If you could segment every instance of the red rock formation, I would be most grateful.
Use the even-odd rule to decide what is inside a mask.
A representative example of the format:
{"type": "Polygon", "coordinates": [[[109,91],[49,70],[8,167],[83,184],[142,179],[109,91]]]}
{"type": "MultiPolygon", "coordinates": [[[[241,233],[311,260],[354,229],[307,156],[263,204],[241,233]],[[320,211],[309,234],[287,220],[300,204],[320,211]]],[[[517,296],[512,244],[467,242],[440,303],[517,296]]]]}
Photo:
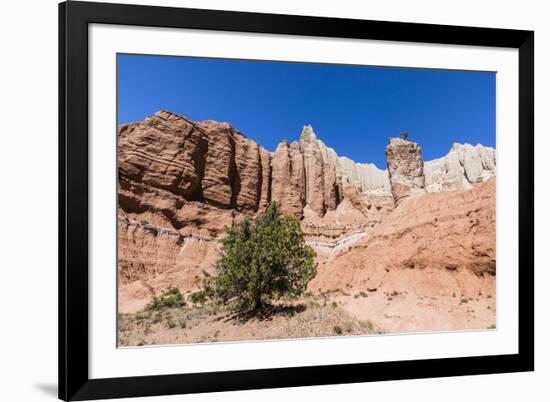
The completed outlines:
{"type": "Polygon", "coordinates": [[[208,122],[199,126],[203,128],[208,144],[207,150],[203,156],[205,160],[204,173],[201,181],[203,201],[212,205],[223,208],[232,208],[236,207],[237,167],[235,157],[236,150],[235,139],[230,126],[227,124],[219,124],[208,122]]]}
{"type": "Polygon", "coordinates": [[[374,289],[383,285],[388,288],[393,287],[388,281],[392,276],[387,274],[394,269],[405,274],[407,270],[441,270],[448,273],[464,271],[475,276],[494,276],[496,272],[496,202],[495,179],[493,178],[469,190],[426,194],[405,199],[383,219],[381,223],[372,229],[367,237],[353,245],[350,250],[334,257],[318,271],[318,276],[312,281],[311,288],[333,288],[342,287],[347,283],[362,284],[374,289]]]}
{"type": "Polygon", "coordinates": [[[202,200],[202,194],[201,183],[205,167],[205,154],[208,147],[208,139],[204,131],[188,120],[166,112],[159,112],[153,116],[146,119],[142,122],[125,125],[119,129],[118,144],[118,155],[119,175],[133,181],[142,183],[157,188],[166,190],[190,200],[202,200]]]}
{"type": "Polygon", "coordinates": [[[260,148],[260,159],[262,172],[261,177],[261,188],[259,204],[259,210],[264,210],[268,205],[271,200],[271,184],[272,176],[271,155],[268,151],[261,147],[260,148]]]}
{"type": "Polygon", "coordinates": [[[163,228],[143,222],[137,222],[124,218],[119,220],[118,230],[119,286],[119,302],[120,312],[134,311],[144,307],[155,294],[173,286],[183,289],[197,288],[196,278],[204,272],[213,273],[213,265],[220,255],[219,243],[212,238],[193,235],[184,235],[175,230],[163,228]]]}
{"type": "Polygon", "coordinates": [[[162,111],[148,118],[144,122],[125,125],[119,129],[119,174],[122,179],[168,191],[185,201],[199,201],[217,207],[251,213],[257,212],[261,204],[264,206],[269,202],[270,154],[253,141],[234,130],[229,124],[210,121],[195,123],[185,118],[169,112],[162,111]]]}
{"type": "MultiPolygon", "coordinates": [[[[306,126],[299,141],[280,143],[274,153],[269,152],[225,123],[210,121],[196,122],[169,112],[161,111],[141,122],[122,125],[118,132],[119,274],[119,299],[124,311],[142,307],[155,294],[173,285],[185,291],[196,287],[194,278],[203,271],[210,271],[219,255],[219,239],[225,228],[233,225],[245,216],[262,212],[271,201],[279,202],[283,211],[301,218],[305,238],[318,252],[320,262],[326,261],[312,283],[316,287],[342,287],[347,281],[372,283],[385,276],[386,269],[442,269],[448,273],[467,270],[474,275],[495,275],[494,179],[466,191],[425,194],[422,156],[417,144],[394,138],[386,150],[389,174],[369,164],[359,164],[338,155],[316,138],[311,127],[306,126]]],[[[459,171],[461,180],[466,171],[471,177],[477,165],[494,169],[487,150],[487,157],[459,171]]]]}
{"type": "Polygon", "coordinates": [[[272,200],[278,202],[284,212],[292,214],[299,217],[303,216],[303,208],[305,204],[305,178],[304,159],[298,143],[294,142],[289,145],[287,141],[283,140],[279,144],[272,159],[272,187],[271,192],[272,200]]]}
{"type": "Polygon", "coordinates": [[[404,198],[414,194],[425,192],[425,188],[424,163],[422,157],[421,150],[417,143],[398,138],[392,138],[386,148],[386,155],[388,170],[391,186],[391,191],[396,205],[404,198]]]}
{"type": "Polygon", "coordinates": [[[240,186],[233,191],[237,194],[235,207],[239,211],[256,211],[258,210],[262,194],[263,167],[261,161],[260,148],[255,142],[239,134],[236,138],[235,160],[236,162],[236,170],[238,176],[235,181],[240,186]]]}

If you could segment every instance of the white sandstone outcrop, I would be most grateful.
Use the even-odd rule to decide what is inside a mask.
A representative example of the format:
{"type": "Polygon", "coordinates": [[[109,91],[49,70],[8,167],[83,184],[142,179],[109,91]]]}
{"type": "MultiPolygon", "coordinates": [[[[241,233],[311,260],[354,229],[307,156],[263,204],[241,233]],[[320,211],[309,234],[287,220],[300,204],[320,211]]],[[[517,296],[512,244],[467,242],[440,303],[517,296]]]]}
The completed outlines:
{"type": "Polygon", "coordinates": [[[496,152],[494,148],[483,146],[479,144],[475,146],[468,144],[461,144],[455,143],[447,155],[441,158],[425,162],[424,169],[426,184],[426,190],[430,192],[438,192],[443,191],[468,189],[477,183],[483,182],[495,176],[496,172],[496,152]]]}
{"type": "Polygon", "coordinates": [[[325,145],[323,141],[318,140],[310,124],[303,127],[300,142],[303,148],[314,148],[318,149],[325,164],[335,168],[337,177],[341,180],[342,184],[347,184],[359,187],[362,192],[370,193],[370,192],[390,195],[390,184],[387,170],[378,169],[373,163],[358,163],[344,156],[338,156],[336,152],[331,148],[325,145]],[[317,142],[314,146],[310,144],[317,142]]]}

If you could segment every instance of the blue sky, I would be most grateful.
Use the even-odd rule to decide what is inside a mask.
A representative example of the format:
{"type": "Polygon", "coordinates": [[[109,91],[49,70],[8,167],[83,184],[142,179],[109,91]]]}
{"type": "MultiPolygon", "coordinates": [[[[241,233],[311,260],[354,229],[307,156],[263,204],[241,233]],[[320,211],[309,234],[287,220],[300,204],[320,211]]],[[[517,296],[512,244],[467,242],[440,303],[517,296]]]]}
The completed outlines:
{"type": "Polygon", "coordinates": [[[384,152],[388,137],[396,136],[403,131],[409,131],[409,138],[421,145],[425,161],[444,156],[454,142],[480,144],[494,147],[496,140],[496,73],[297,63],[131,55],[118,55],[118,124],[141,120],[161,109],[169,110],[196,120],[210,120],[225,121],[272,152],[281,139],[294,140],[299,137],[303,125],[311,123],[317,136],[340,155],[349,157],[357,162],[371,162],[382,168],[386,166],[384,152]]]}

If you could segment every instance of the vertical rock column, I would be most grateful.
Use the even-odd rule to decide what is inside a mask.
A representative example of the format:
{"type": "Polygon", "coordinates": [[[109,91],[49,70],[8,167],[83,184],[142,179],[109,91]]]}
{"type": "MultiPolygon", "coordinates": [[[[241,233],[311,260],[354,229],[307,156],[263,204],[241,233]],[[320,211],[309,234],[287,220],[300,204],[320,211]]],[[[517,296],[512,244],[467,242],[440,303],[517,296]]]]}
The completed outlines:
{"type": "Polygon", "coordinates": [[[204,174],[202,181],[202,189],[205,203],[221,208],[227,209],[236,207],[236,197],[240,183],[238,182],[237,167],[235,161],[235,138],[232,133],[229,124],[223,123],[204,122],[200,126],[206,133],[206,137],[208,140],[208,150],[206,154],[206,158],[204,174]]]}
{"type": "Polygon", "coordinates": [[[340,202],[341,191],[340,180],[338,180],[336,173],[336,154],[332,149],[333,156],[322,141],[318,140],[311,126],[306,124],[303,129],[300,137],[299,144],[303,154],[305,173],[305,188],[306,204],[321,217],[329,210],[334,210],[340,202]]]}
{"type": "Polygon", "coordinates": [[[324,196],[325,192],[324,169],[323,159],[319,144],[311,126],[306,124],[303,129],[299,142],[303,153],[305,173],[305,182],[306,204],[320,216],[324,215],[326,208],[324,196]]]}
{"type": "Polygon", "coordinates": [[[303,208],[305,204],[305,177],[304,160],[298,143],[294,142],[289,145],[287,141],[283,140],[279,144],[273,156],[271,164],[272,170],[272,179],[271,196],[272,200],[278,202],[284,212],[289,213],[301,218],[303,214],[303,208]]]}
{"type": "Polygon", "coordinates": [[[257,211],[259,207],[262,189],[263,174],[260,151],[260,147],[253,141],[243,136],[242,134],[235,132],[234,135],[236,145],[235,148],[235,162],[237,170],[237,177],[234,183],[238,182],[238,186],[234,186],[234,191],[238,190],[235,198],[236,202],[236,209],[239,211],[257,211]]]}
{"type": "Polygon", "coordinates": [[[272,176],[271,159],[271,154],[266,150],[260,146],[261,175],[261,193],[259,203],[259,210],[262,211],[266,208],[271,200],[271,180],[272,176]]]}
{"type": "Polygon", "coordinates": [[[421,149],[416,143],[398,138],[392,138],[386,148],[386,158],[392,194],[396,205],[400,203],[405,198],[411,195],[425,192],[424,162],[422,158],[421,149]]]}

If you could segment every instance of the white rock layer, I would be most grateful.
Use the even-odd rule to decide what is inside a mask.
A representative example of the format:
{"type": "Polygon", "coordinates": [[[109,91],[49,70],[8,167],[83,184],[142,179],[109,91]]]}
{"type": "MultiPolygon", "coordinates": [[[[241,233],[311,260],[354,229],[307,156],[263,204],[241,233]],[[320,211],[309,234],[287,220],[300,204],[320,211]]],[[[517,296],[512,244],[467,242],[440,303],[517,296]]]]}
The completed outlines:
{"type": "Polygon", "coordinates": [[[430,192],[436,192],[454,190],[461,190],[471,188],[474,184],[485,181],[496,175],[496,152],[494,148],[483,146],[479,144],[475,146],[468,144],[461,144],[455,143],[449,152],[445,157],[426,162],[424,164],[424,170],[426,185],[426,190],[430,192]]]}
{"type": "Polygon", "coordinates": [[[317,139],[311,125],[306,125],[303,129],[301,139],[307,138],[309,141],[316,140],[324,163],[335,167],[336,171],[336,175],[340,178],[343,184],[350,184],[359,187],[362,192],[370,193],[369,192],[390,194],[390,184],[387,170],[378,169],[373,163],[357,163],[350,159],[344,156],[338,156],[335,150],[325,145],[323,141],[317,139]]]}
{"type": "MultiPolygon", "coordinates": [[[[340,201],[342,186],[351,185],[358,188],[360,192],[376,197],[392,197],[389,175],[387,169],[382,170],[372,163],[358,163],[345,156],[340,156],[331,148],[318,138],[310,125],[305,125],[297,145],[303,154],[306,174],[305,192],[306,196],[305,203],[322,215],[328,210],[333,210],[340,201]],[[335,185],[341,193],[335,197],[330,192],[335,185]],[[315,193],[312,189],[322,189],[323,196],[315,193]]],[[[479,145],[462,144],[454,143],[447,155],[441,158],[424,162],[425,192],[436,192],[468,189],[477,183],[485,181],[496,175],[496,152],[494,148],[479,145]]],[[[392,139],[398,142],[400,139],[392,139]]]]}

